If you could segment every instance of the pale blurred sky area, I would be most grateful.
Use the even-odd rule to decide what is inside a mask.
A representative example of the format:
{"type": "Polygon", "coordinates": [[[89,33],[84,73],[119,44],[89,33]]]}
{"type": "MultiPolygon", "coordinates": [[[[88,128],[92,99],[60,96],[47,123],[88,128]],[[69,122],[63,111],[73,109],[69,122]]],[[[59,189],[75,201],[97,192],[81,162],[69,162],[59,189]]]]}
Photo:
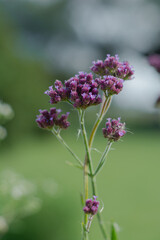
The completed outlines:
{"type": "Polygon", "coordinates": [[[28,50],[32,56],[33,53],[42,59],[46,68],[65,73],[75,74],[79,71],[90,71],[89,68],[92,64],[92,60],[105,59],[105,53],[118,54],[121,60],[128,60],[134,66],[135,72],[135,80],[125,83],[125,89],[117,98],[115,102],[126,108],[137,109],[147,112],[155,112],[154,105],[156,99],[160,94],[160,76],[148,63],[146,56],[160,48],[160,1],[142,0],[68,0],[15,0],[13,6],[13,0],[2,0],[1,2],[16,20],[22,22],[17,24],[21,29],[18,42],[18,47],[24,43],[28,50]],[[43,30],[40,25],[37,31],[36,25],[34,20],[42,19],[43,30]],[[34,12],[36,8],[41,12],[41,16],[34,12]],[[30,7],[31,5],[34,6],[34,10],[30,7]],[[60,11],[56,13],[59,6],[60,11]],[[53,12],[49,11],[49,9],[53,9],[53,12]],[[26,20],[29,15],[30,19],[26,20]],[[28,24],[29,20],[32,23],[28,24]]]}

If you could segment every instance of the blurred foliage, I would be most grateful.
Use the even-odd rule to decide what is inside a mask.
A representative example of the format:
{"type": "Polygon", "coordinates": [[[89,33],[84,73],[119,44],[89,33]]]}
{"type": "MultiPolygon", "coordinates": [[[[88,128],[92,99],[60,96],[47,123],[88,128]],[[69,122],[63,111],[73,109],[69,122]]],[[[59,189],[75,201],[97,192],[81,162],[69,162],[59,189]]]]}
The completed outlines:
{"type": "Polygon", "coordinates": [[[4,103],[0,101],[0,124],[3,124],[12,119],[14,115],[13,109],[12,108],[9,104],[5,103],[4,103]]]}
{"type": "Polygon", "coordinates": [[[7,131],[6,128],[0,125],[0,141],[5,139],[7,135],[7,131]]]}
{"type": "Polygon", "coordinates": [[[9,102],[12,106],[15,112],[15,118],[10,125],[12,129],[12,136],[17,136],[21,134],[25,134],[33,130],[33,123],[38,109],[43,106],[47,99],[43,96],[43,92],[47,89],[49,82],[49,77],[46,73],[40,61],[36,61],[31,59],[26,59],[17,56],[21,53],[16,52],[14,47],[16,35],[15,25],[14,27],[8,19],[5,18],[1,8],[0,13],[0,26],[1,30],[0,47],[0,53],[1,51],[0,60],[0,74],[1,78],[0,85],[0,96],[3,101],[9,102]]]}
{"type": "Polygon", "coordinates": [[[14,224],[27,216],[31,215],[35,213],[40,210],[41,206],[41,201],[37,196],[36,197],[37,193],[36,185],[25,179],[21,176],[12,171],[7,170],[5,171],[1,171],[0,176],[0,237],[6,234],[6,232],[10,230],[10,229],[13,225],[14,224]]]}
{"type": "MultiPolygon", "coordinates": [[[[8,104],[4,103],[0,101],[0,124],[4,124],[8,121],[12,119],[14,115],[14,113],[12,107],[8,104]]],[[[1,125],[0,126],[0,140],[6,139],[5,138],[7,135],[7,130],[1,125]]]]}

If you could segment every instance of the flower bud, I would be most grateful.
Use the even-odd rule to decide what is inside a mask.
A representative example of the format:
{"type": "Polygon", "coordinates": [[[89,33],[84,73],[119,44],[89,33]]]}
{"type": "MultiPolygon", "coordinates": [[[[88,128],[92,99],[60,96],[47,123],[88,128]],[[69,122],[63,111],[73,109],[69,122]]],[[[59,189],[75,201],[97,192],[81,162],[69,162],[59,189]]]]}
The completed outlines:
{"type": "Polygon", "coordinates": [[[62,114],[62,115],[59,119],[58,116],[61,111],[60,109],[52,108],[51,108],[49,113],[47,110],[39,110],[40,114],[39,116],[38,114],[36,121],[39,127],[41,128],[45,128],[49,129],[53,127],[55,125],[63,129],[69,128],[70,124],[67,120],[69,113],[67,112],[66,114],[62,114]]]}
{"type": "Polygon", "coordinates": [[[88,199],[86,200],[86,204],[84,208],[83,207],[83,211],[87,214],[95,215],[97,213],[99,205],[99,201],[97,201],[95,196],[93,196],[93,199],[88,199]]]}
{"type": "Polygon", "coordinates": [[[125,123],[121,123],[120,120],[120,118],[117,119],[119,120],[108,118],[106,123],[106,127],[102,129],[104,137],[107,138],[108,138],[109,141],[117,141],[126,134],[125,127],[125,123]]]}

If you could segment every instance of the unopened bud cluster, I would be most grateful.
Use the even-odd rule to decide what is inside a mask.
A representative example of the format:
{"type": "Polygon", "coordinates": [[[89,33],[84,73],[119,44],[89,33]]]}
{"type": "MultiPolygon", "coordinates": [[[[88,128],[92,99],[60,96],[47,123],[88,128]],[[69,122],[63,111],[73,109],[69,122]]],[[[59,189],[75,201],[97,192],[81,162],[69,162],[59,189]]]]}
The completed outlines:
{"type": "Polygon", "coordinates": [[[112,76],[108,75],[110,76],[105,76],[101,79],[97,79],[97,81],[102,91],[103,90],[105,92],[107,91],[108,96],[112,95],[117,94],[122,90],[123,86],[123,80],[121,79],[115,78],[117,77],[112,76]]]}
{"type": "Polygon", "coordinates": [[[97,197],[95,196],[93,196],[93,199],[87,199],[86,201],[85,208],[84,206],[83,211],[87,214],[95,215],[97,213],[99,205],[99,201],[96,200],[97,197]]]}
{"type": "Polygon", "coordinates": [[[107,56],[105,60],[103,62],[102,60],[94,61],[92,66],[91,69],[94,73],[100,76],[100,77],[97,81],[102,91],[103,90],[108,96],[112,95],[117,94],[123,89],[123,84],[124,80],[128,80],[131,79],[134,72],[133,68],[132,68],[127,61],[123,62],[120,62],[119,59],[118,55],[112,56],[111,57],[108,53],[107,56]]]}
{"type": "Polygon", "coordinates": [[[122,89],[124,80],[131,79],[134,72],[132,68],[128,62],[120,62],[118,56],[118,55],[113,56],[107,55],[107,57],[104,61],[100,60],[93,62],[93,67],[92,65],[91,70],[99,76],[98,78],[94,78],[92,73],[79,72],[79,74],[72,77],[63,84],[60,80],[55,80],[54,89],[52,85],[48,88],[50,89],[45,92],[50,98],[50,103],[55,104],[61,101],[68,101],[72,103],[75,108],[85,109],[90,106],[96,105],[101,103],[102,101],[101,97],[99,93],[99,89],[103,90],[108,96],[111,95],[118,94],[122,89]]]}
{"type": "Polygon", "coordinates": [[[125,123],[121,123],[119,117],[117,120],[115,119],[108,118],[106,123],[106,127],[102,129],[104,137],[107,138],[108,138],[109,141],[117,141],[126,134],[125,127],[125,123]]]}
{"type": "Polygon", "coordinates": [[[56,80],[55,84],[55,88],[54,91],[52,85],[45,93],[50,96],[50,102],[51,104],[56,103],[67,100],[72,102],[73,106],[76,108],[82,108],[84,109],[90,106],[95,105],[96,105],[102,102],[101,96],[99,94],[98,89],[99,85],[98,84],[94,79],[92,74],[90,73],[88,74],[83,72],[79,72],[79,74],[73,77],[66,81],[65,82],[65,86],[63,85],[61,81],[56,80]]]}
{"type": "Polygon", "coordinates": [[[131,67],[127,61],[121,62],[120,63],[118,55],[112,56],[109,55],[111,54],[107,54],[107,56],[105,60],[104,61],[100,60],[99,59],[96,63],[94,60],[93,65],[91,68],[92,71],[98,75],[103,76],[114,76],[124,80],[128,80],[131,79],[131,78],[134,73],[134,69],[133,71],[132,65],[131,67]]]}
{"type": "Polygon", "coordinates": [[[37,116],[36,122],[37,122],[39,127],[42,128],[46,128],[50,129],[51,128],[55,125],[63,129],[69,128],[70,124],[67,120],[69,113],[67,112],[66,114],[62,114],[60,118],[58,118],[58,116],[61,111],[60,109],[52,108],[51,108],[49,113],[47,110],[39,110],[40,114],[40,115],[37,116]]]}

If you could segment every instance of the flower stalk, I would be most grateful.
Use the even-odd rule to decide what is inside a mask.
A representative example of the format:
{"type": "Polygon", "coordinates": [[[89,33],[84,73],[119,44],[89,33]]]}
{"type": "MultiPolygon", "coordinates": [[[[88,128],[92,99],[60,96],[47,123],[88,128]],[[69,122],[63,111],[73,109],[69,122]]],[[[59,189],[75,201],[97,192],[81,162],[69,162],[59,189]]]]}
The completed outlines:
{"type": "Polygon", "coordinates": [[[96,121],[92,130],[91,135],[90,133],[89,144],[90,149],[92,146],[93,141],[97,130],[100,124],[109,108],[111,103],[111,98],[112,100],[111,96],[107,98],[104,95],[104,101],[102,102],[102,106],[100,110],[100,112],[96,121]]]}
{"type": "MultiPolygon", "coordinates": [[[[53,104],[63,101],[68,103],[78,111],[79,119],[79,123],[81,128],[81,132],[85,149],[85,158],[83,163],[63,139],[60,134],[61,129],[66,129],[71,125],[68,121],[69,113],[63,114],[59,117],[61,109],[51,108],[50,111],[44,110],[40,110],[40,115],[38,115],[36,121],[39,127],[50,131],[55,135],[59,142],[61,142],[79,164],[75,166],[83,169],[84,190],[82,203],[87,205],[83,208],[84,214],[84,219],[82,224],[83,228],[82,240],[88,240],[88,236],[91,224],[94,215],[97,215],[99,224],[104,240],[110,239],[106,232],[100,213],[100,211],[98,211],[99,203],[96,199],[97,194],[96,183],[96,177],[104,165],[109,151],[113,142],[117,141],[126,134],[125,127],[125,123],[120,123],[120,118],[116,119],[112,119],[108,118],[104,129],[102,129],[104,138],[108,138],[108,143],[99,161],[95,170],[93,169],[91,151],[93,142],[98,128],[110,106],[113,95],[117,95],[122,91],[124,82],[127,80],[131,79],[134,72],[132,68],[127,61],[121,62],[120,63],[118,55],[112,56],[108,55],[104,61],[100,60],[93,62],[91,69],[94,74],[99,77],[96,77],[91,73],[80,72],[63,83],[58,80],[55,81],[54,86],[50,86],[48,90],[44,93],[50,97],[50,103],[53,104]],[[87,132],[85,126],[85,112],[88,107],[97,105],[101,103],[100,111],[93,127],[89,139],[87,136],[87,132]],[[88,200],[89,192],[89,179],[90,177],[93,198],[88,200]],[[101,96],[99,90],[103,90],[103,99],[101,96]]],[[[74,166],[76,165],[72,164],[70,165],[74,166]]]]}
{"type": "MultiPolygon", "coordinates": [[[[93,174],[92,162],[91,157],[88,141],[87,135],[84,122],[84,117],[85,111],[79,110],[79,117],[81,129],[82,134],[85,147],[86,153],[84,163],[84,200],[86,201],[88,198],[88,167],[89,169],[91,177],[93,174]]],[[[84,213],[84,225],[83,232],[84,240],[85,240],[85,237],[87,237],[88,232],[86,231],[87,227],[88,218],[87,214],[84,213]]]]}
{"type": "MultiPolygon", "coordinates": [[[[111,103],[112,97],[106,97],[105,94],[104,95],[100,112],[96,121],[92,130],[89,140],[89,147],[91,150],[92,146],[96,132],[100,124],[109,108],[111,103]]],[[[104,240],[107,240],[107,234],[104,226],[103,221],[101,217],[101,215],[98,211],[97,215],[98,221],[100,228],[101,231],[104,238],[104,240]]],[[[96,189],[96,177],[95,179],[96,173],[94,173],[94,174],[90,176],[91,180],[92,190],[92,194],[96,196],[98,195],[96,189]]],[[[108,151],[109,153],[109,150],[108,151]]]]}
{"type": "Polygon", "coordinates": [[[72,150],[60,135],[58,131],[56,131],[53,127],[52,132],[56,137],[60,143],[64,145],[64,146],[70,153],[82,168],[83,168],[83,164],[76,154],[72,151],[72,150]]]}
{"type": "Polygon", "coordinates": [[[94,176],[96,176],[103,166],[105,162],[108,152],[109,153],[112,143],[113,142],[109,142],[107,145],[107,146],[104,152],[103,153],[98,165],[93,175],[94,176]]]}

